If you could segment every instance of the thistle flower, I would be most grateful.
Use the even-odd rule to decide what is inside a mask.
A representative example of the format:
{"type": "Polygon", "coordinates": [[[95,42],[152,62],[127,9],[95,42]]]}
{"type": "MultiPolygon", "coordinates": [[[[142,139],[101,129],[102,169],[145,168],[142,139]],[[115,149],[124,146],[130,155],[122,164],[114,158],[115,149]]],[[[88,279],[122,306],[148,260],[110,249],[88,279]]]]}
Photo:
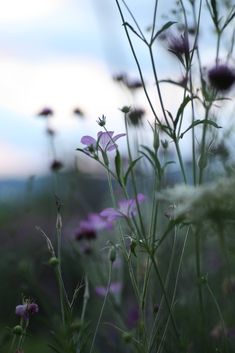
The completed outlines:
{"type": "Polygon", "coordinates": [[[87,146],[84,150],[85,151],[89,153],[91,152],[91,148],[94,151],[100,150],[101,151],[109,152],[115,149],[117,149],[118,146],[115,142],[120,138],[126,135],[125,133],[118,134],[114,136],[114,131],[110,131],[104,132],[100,131],[97,135],[97,139],[94,138],[90,136],[83,136],[81,139],[81,143],[87,146]]]}
{"type": "Polygon", "coordinates": [[[119,201],[118,206],[119,206],[117,209],[113,208],[107,208],[100,212],[100,216],[104,217],[108,220],[110,221],[114,221],[118,219],[118,218],[122,218],[125,217],[130,218],[136,215],[137,213],[137,202],[141,203],[146,199],[145,195],[144,195],[140,193],[137,196],[137,201],[136,200],[135,198],[131,199],[123,200],[119,201]]]}
{"type": "Polygon", "coordinates": [[[83,111],[79,108],[78,107],[73,110],[73,114],[79,116],[80,117],[84,117],[84,115],[83,111]]]}
{"type": "Polygon", "coordinates": [[[187,57],[189,56],[189,44],[188,37],[186,33],[184,33],[179,36],[175,37],[177,36],[171,35],[169,38],[168,46],[168,50],[174,54],[178,57],[181,57],[182,55],[186,55],[184,56],[187,57]]]}
{"type": "Polygon", "coordinates": [[[52,109],[48,107],[43,108],[37,115],[39,115],[37,116],[48,118],[48,117],[53,115],[54,113],[52,109]]]}
{"type": "Polygon", "coordinates": [[[58,160],[54,160],[51,164],[50,169],[51,167],[51,170],[56,172],[57,171],[58,171],[63,168],[63,163],[58,160]]]}
{"type": "Polygon", "coordinates": [[[145,111],[143,109],[139,108],[140,109],[135,109],[129,112],[128,117],[129,122],[134,126],[138,126],[142,124],[142,120],[145,113],[145,111]]]}
{"type": "Polygon", "coordinates": [[[223,91],[227,90],[231,88],[235,81],[235,70],[230,68],[229,66],[222,64],[221,65],[217,65],[209,70],[208,73],[208,77],[212,87],[213,87],[219,91],[223,91]]]}
{"type": "Polygon", "coordinates": [[[21,317],[25,320],[27,320],[31,317],[30,316],[35,314],[38,313],[39,309],[38,305],[37,304],[33,302],[31,303],[28,301],[27,300],[24,304],[18,305],[16,306],[15,313],[16,315],[21,317]]]}

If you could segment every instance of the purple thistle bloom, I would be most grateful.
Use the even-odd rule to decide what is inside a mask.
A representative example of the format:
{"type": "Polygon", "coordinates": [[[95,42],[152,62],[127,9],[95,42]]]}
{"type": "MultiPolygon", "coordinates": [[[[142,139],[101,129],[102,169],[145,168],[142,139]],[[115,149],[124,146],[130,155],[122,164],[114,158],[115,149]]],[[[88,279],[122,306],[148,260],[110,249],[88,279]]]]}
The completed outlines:
{"type": "MultiPolygon", "coordinates": [[[[118,205],[119,207],[117,209],[113,208],[107,208],[100,212],[101,217],[106,217],[108,220],[113,221],[117,220],[118,218],[127,217],[129,218],[136,215],[137,213],[137,203],[135,198],[131,199],[118,201],[118,205]]],[[[143,194],[139,193],[137,196],[137,199],[138,203],[142,203],[146,198],[143,194]]]]}
{"type": "MultiPolygon", "coordinates": [[[[111,283],[109,290],[109,293],[114,294],[118,294],[120,293],[122,289],[122,285],[121,282],[115,282],[111,283]]],[[[95,289],[96,294],[98,294],[100,296],[105,296],[107,289],[107,287],[103,286],[96,286],[95,289]]]]}
{"type": "Polygon", "coordinates": [[[50,108],[46,107],[42,109],[37,115],[42,117],[46,117],[46,118],[53,115],[53,110],[50,108]]]}
{"type": "Polygon", "coordinates": [[[84,150],[88,152],[92,150],[97,151],[97,149],[101,150],[102,151],[111,151],[117,148],[118,147],[116,143],[115,142],[120,138],[126,135],[125,133],[120,134],[113,136],[114,132],[115,131],[110,131],[104,132],[100,131],[97,135],[97,140],[94,138],[90,136],[83,136],[81,139],[81,143],[87,146],[84,150]]]}
{"type": "Polygon", "coordinates": [[[211,84],[215,89],[222,91],[228,90],[234,84],[235,80],[235,70],[234,70],[227,66],[223,64],[219,65],[217,65],[208,71],[208,77],[211,84]]]}
{"type": "Polygon", "coordinates": [[[24,303],[26,304],[18,305],[16,306],[15,313],[16,315],[21,317],[25,320],[27,320],[31,317],[30,316],[35,314],[38,313],[39,309],[38,305],[35,303],[24,303]]]}
{"type": "Polygon", "coordinates": [[[96,235],[97,231],[103,230],[106,229],[110,229],[114,226],[113,225],[112,221],[106,219],[100,215],[95,213],[92,213],[88,215],[87,219],[80,221],[79,227],[77,229],[75,233],[75,236],[76,240],[80,240],[84,239],[89,240],[96,239],[96,235]]]}
{"type": "Polygon", "coordinates": [[[185,55],[187,58],[189,55],[189,44],[188,37],[186,33],[182,34],[182,35],[177,37],[173,35],[170,36],[169,41],[169,51],[176,55],[176,56],[180,56],[185,55]]]}

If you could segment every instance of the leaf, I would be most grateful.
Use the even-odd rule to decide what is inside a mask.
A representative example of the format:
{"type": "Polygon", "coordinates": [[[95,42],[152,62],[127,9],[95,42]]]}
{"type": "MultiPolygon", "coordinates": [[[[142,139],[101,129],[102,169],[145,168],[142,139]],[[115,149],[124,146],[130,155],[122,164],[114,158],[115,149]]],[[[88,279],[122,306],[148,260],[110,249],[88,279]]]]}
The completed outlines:
{"type": "Polygon", "coordinates": [[[222,128],[222,127],[217,125],[214,121],[210,120],[205,120],[207,119],[199,120],[200,119],[196,120],[195,119],[194,123],[192,123],[182,134],[181,132],[180,138],[183,138],[184,134],[194,127],[195,126],[201,124],[207,124],[212,126],[216,128],[222,128]]]}
{"type": "Polygon", "coordinates": [[[174,125],[176,129],[179,119],[188,103],[193,99],[196,97],[191,97],[187,95],[184,99],[179,108],[177,112],[176,117],[174,121],[174,125]]]}
{"type": "Polygon", "coordinates": [[[145,146],[142,145],[142,148],[148,152],[149,156],[146,156],[146,153],[142,152],[141,153],[145,155],[145,156],[149,158],[148,159],[154,167],[154,168],[158,173],[159,178],[161,178],[162,172],[162,170],[160,162],[157,156],[149,147],[145,146]]]}
{"type": "Polygon", "coordinates": [[[141,35],[139,35],[136,31],[128,22],[124,22],[123,25],[124,26],[128,27],[131,31],[143,41],[144,41],[144,40],[141,35]]]}
{"type": "Polygon", "coordinates": [[[160,30],[158,30],[152,39],[151,44],[152,44],[159,35],[163,32],[169,28],[174,24],[178,22],[175,21],[169,21],[167,22],[162,26],[160,30]]]}
{"type": "Polygon", "coordinates": [[[120,184],[121,185],[123,185],[122,167],[122,160],[119,152],[117,148],[116,152],[115,161],[115,165],[117,177],[120,184]]]}
{"type": "Polygon", "coordinates": [[[142,157],[143,156],[139,157],[131,162],[131,163],[128,168],[123,180],[124,181],[124,185],[128,184],[127,183],[127,179],[129,174],[136,164],[142,157]]]}

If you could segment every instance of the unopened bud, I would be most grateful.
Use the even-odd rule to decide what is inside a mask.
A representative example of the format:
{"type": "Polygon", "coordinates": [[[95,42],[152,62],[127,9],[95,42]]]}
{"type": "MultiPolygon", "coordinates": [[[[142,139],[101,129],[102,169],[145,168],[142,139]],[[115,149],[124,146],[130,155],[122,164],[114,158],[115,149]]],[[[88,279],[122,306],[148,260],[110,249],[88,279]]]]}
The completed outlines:
{"type": "Polygon", "coordinates": [[[121,109],[121,113],[122,112],[125,114],[129,113],[131,108],[127,106],[123,106],[121,109]]]}
{"type": "Polygon", "coordinates": [[[109,254],[109,260],[113,263],[116,259],[116,250],[114,246],[113,245],[110,249],[109,254]]]}
{"type": "Polygon", "coordinates": [[[23,331],[23,329],[21,325],[16,325],[12,330],[13,334],[18,335],[22,335],[23,331]]]}
{"type": "Polygon", "coordinates": [[[56,224],[56,228],[60,230],[62,229],[62,218],[59,212],[57,215],[56,224]]]}
{"type": "Polygon", "coordinates": [[[59,259],[56,257],[54,256],[50,258],[48,262],[50,266],[54,267],[58,266],[59,262],[59,259]]]}

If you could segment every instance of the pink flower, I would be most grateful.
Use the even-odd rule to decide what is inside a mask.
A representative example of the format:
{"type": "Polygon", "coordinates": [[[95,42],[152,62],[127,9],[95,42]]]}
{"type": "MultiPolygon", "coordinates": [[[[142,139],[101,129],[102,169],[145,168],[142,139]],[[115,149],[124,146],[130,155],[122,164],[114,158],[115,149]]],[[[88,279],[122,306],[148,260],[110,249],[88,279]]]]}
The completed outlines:
{"type": "Polygon", "coordinates": [[[116,143],[115,142],[120,138],[126,135],[125,133],[119,134],[113,136],[114,132],[113,131],[109,131],[105,132],[100,131],[97,135],[97,140],[94,138],[90,136],[83,136],[81,139],[81,143],[87,146],[84,150],[88,152],[100,150],[103,151],[111,151],[117,148],[118,147],[116,143]]]}
{"type": "Polygon", "coordinates": [[[87,219],[80,221],[79,226],[75,232],[75,236],[76,240],[83,240],[81,239],[91,240],[96,238],[96,232],[102,230],[106,229],[110,229],[114,226],[111,220],[108,220],[100,215],[95,213],[92,213],[88,215],[87,219]]]}
{"type": "MultiPolygon", "coordinates": [[[[100,216],[104,217],[109,220],[113,221],[119,218],[126,217],[130,218],[131,217],[136,215],[137,213],[137,203],[135,198],[132,199],[122,200],[118,202],[118,206],[119,206],[117,209],[113,208],[107,208],[100,212],[100,216]]],[[[146,198],[144,194],[138,193],[137,198],[138,203],[142,203],[146,198]]]]}

